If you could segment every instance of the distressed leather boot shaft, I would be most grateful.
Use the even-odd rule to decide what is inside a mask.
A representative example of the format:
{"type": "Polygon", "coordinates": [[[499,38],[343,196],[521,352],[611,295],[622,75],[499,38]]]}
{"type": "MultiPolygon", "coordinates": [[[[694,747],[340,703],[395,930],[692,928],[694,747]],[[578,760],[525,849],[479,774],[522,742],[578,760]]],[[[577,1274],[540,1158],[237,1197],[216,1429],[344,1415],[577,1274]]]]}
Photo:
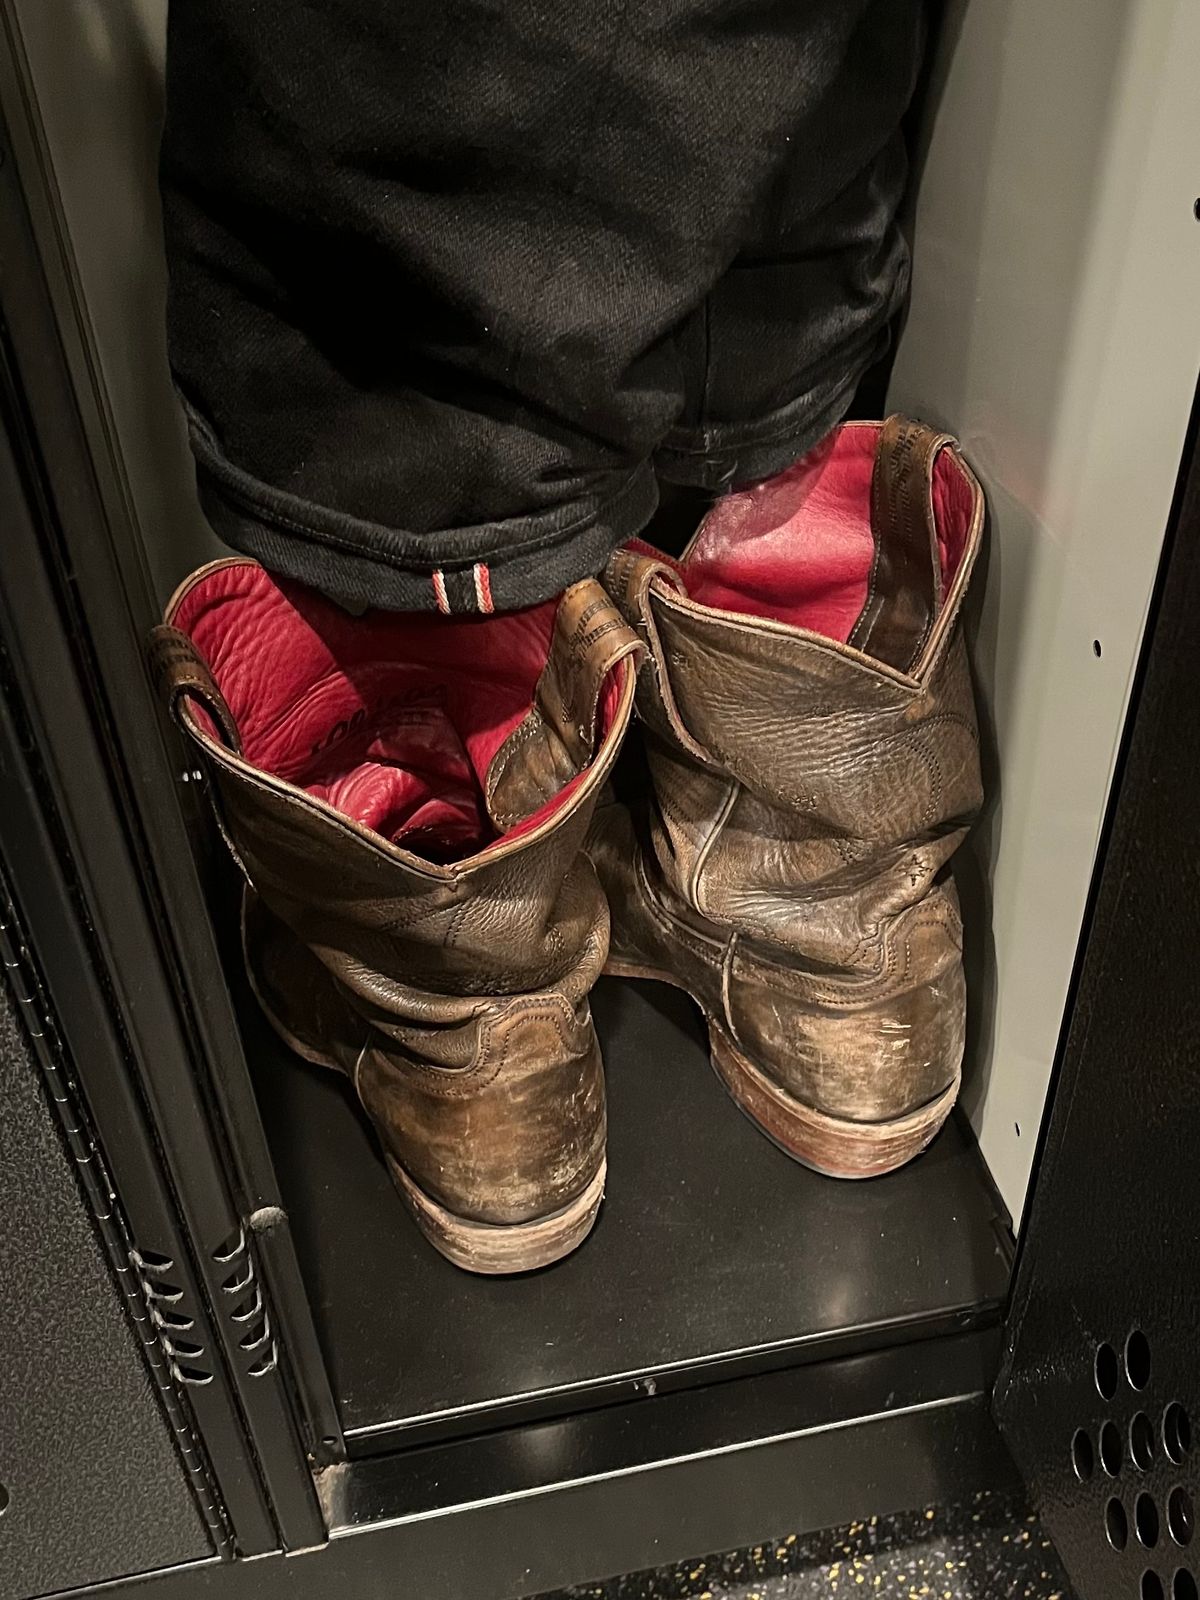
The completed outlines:
{"type": "Polygon", "coordinates": [[[250,979],[273,1027],[304,1058],[347,1073],[376,1128],[398,1188],[428,1239],[457,1265],[487,1273],[525,1271],[558,1259],[584,1239],[597,1214],[605,1179],[605,1084],[587,998],[608,951],[608,908],[582,845],[597,797],[631,715],[639,643],[593,579],[528,612],[466,619],[374,612],[355,618],[313,593],[240,558],[204,567],[178,590],[152,643],[153,664],[177,720],[205,755],[220,826],[247,881],[242,935],[250,979]]]}
{"type": "Polygon", "coordinates": [[[948,436],[894,417],[886,424],[848,424],[788,472],[718,502],[678,564],[637,543],[615,554],[604,577],[609,591],[650,648],[637,695],[651,779],[649,804],[634,816],[606,805],[588,842],[613,910],[611,971],[674,981],[693,995],[708,1017],[713,1063],[737,1103],[788,1153],[822,1172],[856,1178],[891,1170],[921,1151],[944,1121],[958,1092],[964,1036],[965,1004],[959,907],[948,864],[981,803],[976,717],[968,661],[957,620],[982,535],[982,492],[948,436]]]}

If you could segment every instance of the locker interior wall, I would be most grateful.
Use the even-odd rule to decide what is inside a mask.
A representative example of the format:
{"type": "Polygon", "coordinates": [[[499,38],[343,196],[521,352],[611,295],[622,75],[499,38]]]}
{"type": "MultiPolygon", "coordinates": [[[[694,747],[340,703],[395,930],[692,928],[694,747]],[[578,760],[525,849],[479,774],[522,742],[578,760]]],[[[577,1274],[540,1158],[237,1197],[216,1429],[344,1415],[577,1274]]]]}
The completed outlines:
{"type": "MultiPolygon", "coordinates": [[[[1200,179],[1189,167],[1200,130],[1190,64],[1200,56],[1200,14],[1189,0],[1066,0],[1049,11],[1034,0],[949,0],[934,81],[931,136],[917,208],[913,306],[895,370],[890,402],[958,432],[990,491],[992,536],[974,654],[990,722],[991,806],[961,875],[970,923],[973,1023],[964,1099],[1004,1198],[1016,1216],[1022,1209],[1111,770],[1200,358],[1200,302],[1193,289],[1200,232],[1191,210],[1200,179]]],[[[167,376],[162,322],[164,285],[155,182],[167,0],[3,0],[14,45],[28,59],[67,245],[75,261],[144,547],[148,586],[160,600],[189,568],[219,547],[197,507],[187,448],[167,376]]]]}
{"type": "Polygon", "coordinates": [[[964,1097],[993,1175],[1015,1218],[1024,1202],[1112,771],[1200,367],[1199,101],[1194,74],[1200,55],[1200,7],[1190,0],[955,0],[947,7],[916,212],[914,290],[889,396],[890,404],[956,431],[988,492],[990,519],[986,579],[973,656],[990,717],[991,803],[962,870],[974,1014],[964,1097]]]}

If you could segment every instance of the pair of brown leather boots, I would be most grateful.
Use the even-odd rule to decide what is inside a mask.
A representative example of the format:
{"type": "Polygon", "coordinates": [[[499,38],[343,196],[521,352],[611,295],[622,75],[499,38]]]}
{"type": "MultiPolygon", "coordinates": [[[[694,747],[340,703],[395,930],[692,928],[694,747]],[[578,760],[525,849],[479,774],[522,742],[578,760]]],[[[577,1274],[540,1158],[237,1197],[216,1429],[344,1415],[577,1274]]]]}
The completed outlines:
{"type": "Polygon", "coordinates": [[[347,613],[243,558],[207,565],[176,592],[152,648],[174,714],[208,757],[220,825],[246,879],[243,934],[249,975],[270,1022],[300,1056],[346,1073],[377,1129],[398,1188],[427,1238],[454,1263],[480,1273],[518,1272],[552,1263],[583,1241],[597,1216],[605,1185],[605,1084],[588,994],[601,971],[666,979],[690,991],[707,1017],[714,1066],[737,1104],[789,1155],[825,1173],[858,1178],[889,1171],[921,1151],[947,1117],[958,1088],[965,1022],[960,920],[947,863],[982,800],[972,686],[957,617],[982,535],[982,493],[948,436],[898,419],[846,425],[786,473],[718,501],[677,563],[636,542],[554,602],[498,617],[347,613]],[[606,784],[637,697],[651,779],[637,816],[607,798],[606,784]]]}

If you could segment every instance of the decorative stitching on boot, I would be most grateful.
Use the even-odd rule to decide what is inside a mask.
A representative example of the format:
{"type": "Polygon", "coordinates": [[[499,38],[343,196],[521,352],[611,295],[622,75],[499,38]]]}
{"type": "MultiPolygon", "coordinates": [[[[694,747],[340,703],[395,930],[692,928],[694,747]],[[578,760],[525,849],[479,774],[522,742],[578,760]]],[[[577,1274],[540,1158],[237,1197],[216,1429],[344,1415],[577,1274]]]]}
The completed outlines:
{"type": "Polygon", "coordinates": [[[922,727],[910,735],[912,745],[924,761],[929,780],[930,793],[922,812],[921,821],[923,826],[932,822],[941,815],[944,784],[942,770],[935,748],[922,727]]]}
{"type": "MultiPolygon", "coordinates": [[[[959,942],[951,936],[950,918],[946,907],[924,907],[906,928],[902,944],[898,945],[884,933],[880,937],[883,961],[880,969],[860,977],[850,976],[835,987],[827,977],[823,980],[797,970],[753,949],[748,958],[755,966],[766,968],[803,987],[809,1002],[843,1007],[849,1004],[873,1005],[899,980],[907,978],[912,970],[912,944],[915,934],[923,928],[941,928],[957,947],[959,942]]],[[[870,943],[869,938],[859,943],[870,943]]]]}
{"type": "Polygon", "coordinates": [[[541,999],[530,1003],[517,1002],[500,1017],[494,1017],[480,1025],[485,1041],[481,1046],[475,1062],[467,1068],[441,1068],[416,1059],[405,1063],[404,1069],[421,1078],[429,1091],[444,1099],[465,1098],[494,1083],[507,1066],[513,1043],[512,1031],[507,1033],[502,1047],[497,1056],[492,1040],[495,1028],[517,1012],[525,1020],[544,1020],[552,1026],[566,1055],[570,1054],[572,1048],[563,1025],[563,1013],[572,1011],[566,1000],[541,999]]]}

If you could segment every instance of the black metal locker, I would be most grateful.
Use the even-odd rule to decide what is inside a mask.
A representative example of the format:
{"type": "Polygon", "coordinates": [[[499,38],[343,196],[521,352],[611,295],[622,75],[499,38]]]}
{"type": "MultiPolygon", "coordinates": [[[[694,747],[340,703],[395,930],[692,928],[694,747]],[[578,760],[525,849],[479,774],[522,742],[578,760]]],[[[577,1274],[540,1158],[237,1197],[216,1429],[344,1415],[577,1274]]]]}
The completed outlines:
{"type": "Polygon", "coordinates": [[[6,974],[0,993],[0,1210],[0,1592],[27,1595],[93,1584],[209,1555],[213,1536],[189,1487],[187,1464],[201,1448],[183,1413],[160,1406],[152,1373],[142,1359],[139,1342],[148,1340],[163,1388],[170,1386],[161,1350],[108,1191],[107,1177],[72,1089],[71,1076],[12,906],[0,884],[0,942],[6,974]]]}
{"type": "Polygon", "coordinates": [[[995,1413],[1068,1566],[1087,1600],[1190,1598],[1200,1578],[1200,1549],[1194,1541],[1200,1472],[1193,1449],[1193,1419],[1200,1418],[1200,1221],[1194,1154],[1200,1125],[1200,1022],[1193,956],[1200,933],[1200,828],[1193,797],[1200,760],[1200,713],[1194,685],[1200,665],[1200,458],[1195,445],[1197,414],[1180,484],[1172,537],[1112,815],[1040,1161],[1038,1181],[1006,1326],[1006,1350],[995,1397],[995,1413]]]}

